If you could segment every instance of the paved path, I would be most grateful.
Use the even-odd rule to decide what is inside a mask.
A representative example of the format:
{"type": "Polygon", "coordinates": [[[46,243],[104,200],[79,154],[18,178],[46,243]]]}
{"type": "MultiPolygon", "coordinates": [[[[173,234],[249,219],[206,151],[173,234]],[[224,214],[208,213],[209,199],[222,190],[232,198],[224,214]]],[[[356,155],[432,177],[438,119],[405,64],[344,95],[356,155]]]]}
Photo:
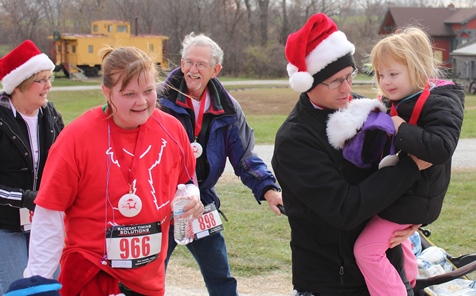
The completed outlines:
{"type": "MultiPolygon", "coordinates": [[[[459,143],[455,152],[453,156],[453,163],[452,165],[453,169],[461,170],[465,169],[470,170],[476,170],[476,139],[460,139],[459,143]]],[[[255,153],[263,159],[270,169],[272,169],[271,165],[271,161],[274,145],[255,145],[255,153]]],[[[228,162],[226,167],[225,172],[233,172],[231,165],[228,162]]]]}
{"type": "MultiPolygon", "coordinates": [[[[223,86],[234,85],[289,85],[288,79],[284,79],[280,80],[278,79],[276,80],[251,80],[229,81],[222,81],[223,86]]],[[[92,90],[99,89],[102,87],[99,85],[85,85],[81,86],[53,86],[50,91],[76,90],[92,90]]],[[[353,81],[353,85],[364,84],[368,84],[372,82],[363,80],[361,81],[353,81]]],[[[2,91],[0,88],[0,92],[2,91]]]]}

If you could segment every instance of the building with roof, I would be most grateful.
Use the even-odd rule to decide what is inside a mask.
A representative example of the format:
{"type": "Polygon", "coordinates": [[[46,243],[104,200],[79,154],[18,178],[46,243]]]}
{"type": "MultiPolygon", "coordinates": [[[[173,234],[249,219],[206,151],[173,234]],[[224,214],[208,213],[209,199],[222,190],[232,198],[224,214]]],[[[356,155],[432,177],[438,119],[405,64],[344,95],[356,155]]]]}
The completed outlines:
{"type": "Polygon", "coordinates": [[[451,52],[452,64],[452,76],[453,80],[464,85],[467,92],[474,94],[476,93],[476,44],[474,41],[451,52]]]}
{"type": "Polygon", "coordinates": [[[441,8],[419,7],[389,7],[380,26],[378,34],[383,35],[391,34],[397,29],[406,27],[411,25],[421,27],[432,37],[435,57],[438,60],[446,67],[451,69],[452,65],[451,52],[465,44],[476,38],[476,8],[455,8],[453,4],[446,7],[441,8]]]}

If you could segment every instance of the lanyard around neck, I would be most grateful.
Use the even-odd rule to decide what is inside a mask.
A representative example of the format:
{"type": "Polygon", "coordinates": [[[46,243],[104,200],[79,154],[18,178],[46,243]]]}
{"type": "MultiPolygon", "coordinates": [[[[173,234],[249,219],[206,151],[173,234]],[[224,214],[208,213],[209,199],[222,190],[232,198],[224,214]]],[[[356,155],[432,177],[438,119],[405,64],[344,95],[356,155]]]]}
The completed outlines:
{"type": "Polygon", "coordinates": [[[114,150],[117,156],[118,161],[123,175],[125,179],[130,187],[130,192],[132,192],[132,188],[133,174],[139,162],[140,154],[144,140],[145,124],[140,125],[135,147],[134,152],[132,163],[129,169],[127,165],[126,157],[122,143],[121,138],[119,131],[119,128],[113,121],[111,117],[109,120],[108,128],[110,128],[110,135],[115,148],[114,150]]]}
{"type": "MultiPolygon", "coordinates": [[[[429,84],[426,84],[426,86],[417,100],[414,107],[410,118],[409,123],[413,125],[416,125],[421,112],[424,105],[430,93],[429,88],[429,84]]],[[[394,103],[392,100],[392,107],[391,105],[390,115],[393,116],[398,116],[397,108],[396,108],[394,103]]]]}
{"type": "Polygon", "coordinates": [[[197,139],[202,127],[203,120],[204,110],[206,103],[206,91],[204,91],[201,97],[198,115],[195,123],[195,127],[194,131],[195,139],[197,139]]]}

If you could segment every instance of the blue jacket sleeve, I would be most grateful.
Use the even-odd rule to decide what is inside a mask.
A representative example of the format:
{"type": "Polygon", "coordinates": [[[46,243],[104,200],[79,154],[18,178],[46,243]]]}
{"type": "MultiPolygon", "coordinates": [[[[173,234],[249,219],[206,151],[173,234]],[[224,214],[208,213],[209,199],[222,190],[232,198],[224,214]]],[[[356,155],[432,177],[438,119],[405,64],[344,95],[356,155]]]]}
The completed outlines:
{"type": "Polygon", "coordinates": [[[232,100],[235,106],[237,119],[234,124],[230,127],[228,142],[228,154],[229,160],[234,169],[235,174],[241,178],[242,183],[251,189],[258,203],[262,200],[264,200],[264,195],[268,190],[273,189],[280,191],[280,187],[276,183],[276,179],[272,172],[269,170],[265,162],[257,155],[253,151],[255,142],[253,129],[248,124],[241,108],[236,100],[232,100]]]}

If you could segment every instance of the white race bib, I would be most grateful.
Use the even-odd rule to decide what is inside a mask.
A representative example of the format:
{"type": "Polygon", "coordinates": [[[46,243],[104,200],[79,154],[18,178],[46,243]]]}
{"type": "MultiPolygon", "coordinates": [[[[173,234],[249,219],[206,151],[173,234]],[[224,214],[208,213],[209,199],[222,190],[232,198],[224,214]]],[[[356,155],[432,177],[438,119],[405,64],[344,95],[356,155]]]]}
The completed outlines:
{"type": "Polygon", "coordinates": [[[20,224],[23,231],[30,231],[31,229],[31,225],[33,216],[33,212],[26,208],[21,208],[19,209],[20,219],[20,224]]]}
{"type": "Polygon", "coordinates": [[[158,255],[161,250],[162,236],[160,223],[153,223],[149,224],[116,226],[108,228],[106,235],[106,240],[107,258],[113,268],[136,268],[147,264],[157,259],[158,255]]]}
{"type": "Polygon", "coordinates": [[[199,239],[222,231],[224,227],[221,220],[220,215],[214,204],[213,203],[208,205],[204,207],[204,214],[199,218],[192,221],[194,236],[194,241],[199,239]]]}

